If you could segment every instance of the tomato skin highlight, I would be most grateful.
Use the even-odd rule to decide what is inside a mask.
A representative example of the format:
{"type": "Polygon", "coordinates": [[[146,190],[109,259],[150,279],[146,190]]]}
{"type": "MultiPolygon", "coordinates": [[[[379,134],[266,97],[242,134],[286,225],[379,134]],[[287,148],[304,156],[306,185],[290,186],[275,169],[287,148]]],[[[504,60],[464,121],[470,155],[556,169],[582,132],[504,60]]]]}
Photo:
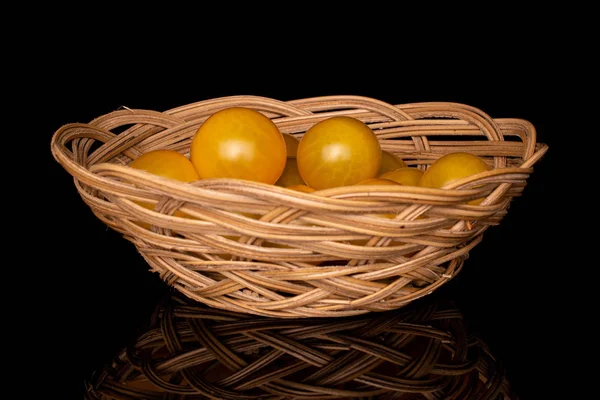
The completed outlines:
{"type": "Polygon", "coordinates": [[[318,190],[335,187],[352,185],[362,180],[375,177],[379,171],[382,155],[381,147],[375,134],[368,125],[357,119],[346,116],[338,116],[321,121],[309,128],[300,141],[297,153],[297,161],[300,174],[308,186],[318,190]]]}
{"type": "Polygon", "coordinates": [[[273,184],[278,180],[284,169],[287,158],[286,143],[282,134],[274,123],[266,116],[255,110],[242,107],[231,107],[213,113],[198,129],[192,140],[190,151],[190,158],[201,179],[216,178],[235,178],[273,184]]]}

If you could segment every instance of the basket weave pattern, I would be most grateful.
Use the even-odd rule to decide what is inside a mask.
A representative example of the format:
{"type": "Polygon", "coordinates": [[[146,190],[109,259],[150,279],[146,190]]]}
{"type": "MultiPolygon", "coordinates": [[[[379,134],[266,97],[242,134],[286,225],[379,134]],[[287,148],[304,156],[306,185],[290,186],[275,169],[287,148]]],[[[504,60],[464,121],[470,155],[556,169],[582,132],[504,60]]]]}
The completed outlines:
{"type": "Polygon", "coordinates": [[[470,250],[480,242],[486,229],[500,223],[514,197],[521,194],[534,165],[548,148],[536,142],[536,129],[526,120],[510,118],[494,119],[475,107],[452,103],[423,103],[392,105],[375,99],[353,96],[318,97],[285,102],[257,96],[233,96],[198,102],[163,112],[125,108],[103,115],[88,123],[69,123],[57,129],[50,144],[53,156],[73,178],[78,193],[99,219],[131,241],[148,264],[166,283],[192,299],[219,309],[282,318],[346,316],[396,309],[435,290],[459,272],[470,250]],[[191,183],[173,182],[127,166],[134,158],[153,149],[172,149],[188,155],[191,139],[202,122],[214,112],[234,105],[255,108],[270,117],[282,132],[299,137],[316,122],[335,115],[348,115],[364,121],[375,131],[383,149],[397,154],[409,165],[424,169],[443,154],[463,150],[483,157],[493,169],[436,189],[402,186],[356,186],[328,189],[308,194],[255,182],[231,179],[207,179],[191,183]],[[138,202],[157,204],[153,211],[139,206],[138,202]],[[393,220],[377,216],[382,213],[398,214],[393,220]],[[172,216],[177,209],[194,218],[172,216]],[[479,205],[465,204],[480,197],[486,199],[479,205]],[[140,222],[153,226],[146,230],[140,222]]]}
{"type": "Polygon", "coordinates": [[[121,399],[165,399],[178,394],[188,399],[367,399],[515,399],[501,362],[493,357],[488,348],[477,336],[470,333],[460,311],[449,301],[429,301],[417,307],[406,307],[401,310],[343,318],[320,318],[280,319],[253,316],[214,309],[195,303],[180,295],[169,299],[157,308],[155,322],[130,346],[115,357],[114,361],[87,384],[86,398],[96,400],[121,399]]]}

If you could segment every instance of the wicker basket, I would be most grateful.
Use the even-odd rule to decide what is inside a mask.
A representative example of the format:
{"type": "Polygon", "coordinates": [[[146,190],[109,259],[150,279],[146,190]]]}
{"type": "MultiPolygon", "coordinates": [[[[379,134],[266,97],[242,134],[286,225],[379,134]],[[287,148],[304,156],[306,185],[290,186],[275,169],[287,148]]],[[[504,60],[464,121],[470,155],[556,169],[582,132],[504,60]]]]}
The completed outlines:
{"type": "Polygon", "coordinates": [[[254,316],[206,307],[179,294],[171,297],[157,307],[153,324],[92,379],[86,382],[85,394],[89,400],[130,399],[175,399],[177,394],[186,399],[395,399],[516,399],[500,360],[496,359],[482,341],[468,329],[462,315],[452,302],[433,296],[399,310],[342,318],[316,318],[282,319],[254,316]]]}
{"type": "Polygon", "coordinates": [[[195,300],[219,309],[282,318],[347,316],[396,309],[439,288],[459,272],[470,250],[479,243],[486,228],[500,223],[514,197],[521,194],[535,164],[547,150],[547,146],[536,142],[536,131],[530,122],[520,119],[494,119],[477,108],[461,104],[440,102],[392,105],[372,98],[353,96],[318,97],[285,102],[257,96],[233,96],[198,102],[163,112],[125,108],[101,116],[88,123],[65,124],[55,132],[50,146],[54,157],[74,179],[76,189],[98,218],[125,236],[166,283],[195,300]],[[349,115],[367,123],[378,136],[382,149],[399,155],[409,165],[423,169],[447,152],[464,151],[480,155],[493,169],[456,182],[442,189],[401,186],[353,186],[303,193],[271,185],[235,179],[207,179],[191,183],[173,182],[127,166],[131,160],[152,149],[172,149],[188,155],[192,136],[207,117],[218,110],[235,105],[257,109],[271,118],[282,131],[299,137],[316,122],[335,115],[349,115]],[[140,201],[156,203],[154,211],[137,205],[140,201]],[[377,213],[397,213],[394,220],[377,217],[377,213]],[[179,209],[195,218],[180,218],[172,215],[179,209]],[[480,205],[466,205],[468,201],[485,197],[480,205]],[[260,215],[259,219],[248,218],[245,213],[260,215]]]}

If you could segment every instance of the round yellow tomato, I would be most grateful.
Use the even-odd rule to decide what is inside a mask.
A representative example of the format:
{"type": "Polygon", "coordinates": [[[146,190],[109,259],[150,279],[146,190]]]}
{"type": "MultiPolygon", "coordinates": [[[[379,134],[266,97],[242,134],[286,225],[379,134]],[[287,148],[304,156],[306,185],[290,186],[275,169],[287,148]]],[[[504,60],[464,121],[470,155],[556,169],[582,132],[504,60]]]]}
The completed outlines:
{"type": "MultiPolygon", "coordinates": [[[[419,181],[418,186],[434,188],[440,188],[456,180],[464,178],[482,172],[490,170],[488,165],[480,156],[465,152],[453,152],[445,155],[434,161],[423,174],[419,181]]],[[[479,204],[484,199],[477,199],[469,202],[469,204],[479,204]]]]}
{"type": "Polygon", "coordinates": [[[375,134],[369,126],[357,119],[346,116],[337,116],[320,121],[308,129],[300,141],[297,154],[298,167],[300,174],[307,185],[318,190],[341,186],[352,185],[364,179],[375,177],[381,165],[381,147],[375,134]]]}
{"type": "Polygon", "coordinates": [[[420,179],[423,174],[423,171],[417,168],[411,167],[403,167],[383,174],[379,178],[389,179],[406,186],[417,186],[420,179]]]}
{"type": "MultiPolygon", "coordinates": [[[[200,179],[194,167],[188,158],[178,152],[171,150],[155,150],[143,154],[128,165],[133,168],[146,171],[155,175],[175,180],[186,182],[191,182],[200,179]]],[[[148,209],[153,210],[156,206],[150,203],[138,202],[136,203],[148,209]]],[[[178,210],[173,215],[179,217],[192,218],[188,215],[178,210]]],[[[148,229],[151,225],[144,223],[139,224],[148,229]]]]}
{"type": "Polygon", "coordinates": [[[286,143],[287,157],[290,158],[295,158],[297,155],[297,151],[299,144],[299,139],[292,135],[287,133],[282,133],[283,136],[286,143]]]}
{"type": "Polygon", "coordinates": [[[155,150],[143,154],[130,163],[130,167],[149,172],[155,175],[185,182],[190,182],[200,179],[193,165],[187,157],[173,150],[155,150]]]}
{"type": "Polygon", "coordinates": [[[358,185],[397,185],[400,184],[390,179],[387,179],[378,177],[374,177],[372,178],[368,178],[354,184],[355,186],[358,185]]]}
{"type": "Polygon", "coordinates": [[[190,158],[200,178],[234,178],[274,184],[281,175],[284,169],[287,157],[286,142],[278,128],[267,116],[253,109],[242,107],[232,107],[215,112],[199,127],[192,140],[190,158]]]}
{"type": "Polygon", "coordinates": [[[304,185],[305,183],[300,174],[298,169],[297,162],[297,158],[288,158],[283,172],[280,177],[275,184],[282,187],[294,185],[304,185]]]}
{"type": "Polygon", "coordinates": [[[400,158],[392,153],[388,151],[382,150],[382,156],[381,165],[379,170],[376,176],[380,176],[388,172],[401,168],[407,167],[407,164],[400,158]]]}
{"type": "Polygon", "coordinates": [[[308,186],[304,184],[296,184],[298,185],[294,185],[286,186],[287,189],[308,193],[311,193],[317,190],[308,186]]]}
{"type": "MultiPolygon", "coordinates": [[[[393,180],[376,177],[372,178],[369,178],[361,181],[355,184],[355,186],[370,185],[401,185],[393,180]]],[[[391,219],[395,218],[396,214],[390,214],[377,214],[378,216],[385,217],[391,219]]]]}

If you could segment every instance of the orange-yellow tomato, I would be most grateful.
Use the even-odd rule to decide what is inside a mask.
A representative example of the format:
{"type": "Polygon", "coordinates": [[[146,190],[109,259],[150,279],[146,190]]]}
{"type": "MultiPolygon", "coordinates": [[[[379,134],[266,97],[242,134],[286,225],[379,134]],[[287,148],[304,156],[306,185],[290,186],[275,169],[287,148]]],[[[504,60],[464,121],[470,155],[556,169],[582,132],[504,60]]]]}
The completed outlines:
{"type": "Polygon", "coordinates": [[[275,184],[275,185],[284,187],[294,185],[304,185],[305,183],[299,172],[296,158],[288,158],[283,172],[275,184]]]}
{"type": "Polygon", "coordinates": [[[399,183],[392,180],[378,177],[373,177],[375,178],[369,178],[362,180],[359,182],[354,185],[398,185],[399,183]]]}
{"type": "Polygon", "coordinates": [[[375,177],[381,165],[381,147],[375,134],[369,126],[357,119],[346,116],[336,116],[319,122],[308,129],[300,141],[297,154],[297,161],[300,174],[307,185],[318,190],[341,186],[352,185],[364,179],[375,177]]]}
{"type": "Polygon", "coordinates": [[[286,143],[287,157],[290,158],[295,158],[297,155],[297,151],[299,144],[300,140],[294,136],[290,134],[286,133],[282,133],[283,136],[286,143]]]}
{"type": "Polygon", "coordinates": [[[379,170],[376,176],[380,176],[386,173],[400,168],[407,167],[407,164],[399,157],[388,151],[382,150],[382,156],[381,165],[379,170]]]}
{"type": "Polygon", "coordinates": [[[286,164],[287,154],[285,139],[279,129],[267,116],[253,109],[242,107],[232,107],[215,112],[199,127],[192,140],[190,152],[190,158],[200,178],[234,178],[274,184],[281,175],[286,164]]]}
{"type": "MultiPolygon", "coordinates": [[[[377,177],[371,178],[361,181],[354,186],[363,185],[401,185],[393,180],[377,177]]],[[[351,240],[350,243],[356,245],[364,246],[370,239],[357,239],[355,240],[351,240]]],[[[385,214],[376,214],[377,216],[392,219],[396,217],[396,214],[389,213],[385,214]]]]}
{"type": "MultiPolygon", "coordinates": [[[[184,182],[191,182],[200,179],[195,169],[189,159],[183,155],[173,150],[155,150],[143,154],[129,164],[130,167],[148,172],[158,176],[184,182]]],[[[138,202],[136,203],[148,209],[153,210],[156,206],[150,203],[138,202]]],[[[192,218],[188,215],[178,210],[173,215],[179,217],[192,218]]],[[[146,223],[139,224],[149,230],[150,225],[146,223]]]]}
{"type": "Polygon", "coordinates": [[[185,182],[190,182],[200,179],[193,165],[187,157],[173,150],[155,150],[143,154],[129,164],[133,168],[147,171],[155,175],[185,182]]]}
{"type": "MultiPolygon", "coordinates": [[[[423,174],[419,181],[418,186],[434,188],[440,188],[456,180],[464,178],[482,172],[490,170],[488,165],[480,156],[465,152],[453,152],[445,155],[433,162],[423,174]]],[[[479,204],[484,199],[477,199],[469,202],[469,204],[479,204]]]]}
{"type": "MultiPolygon", "coordinates": [[[[356,186],[371,185],[400,185],[400,184],[392,180],[375,177],[376,178],[369,178],[361,181],[356,184],[354,185],[356,186]]],[[[385,217],[391,219],[395,218],[396,214],[393,214],[390,213],[386,214],[377,214],[378,216],[385,217]]]]}
{"type": "Polygon", "coordinates": [[[392,180],[406,186],[417,186],[420,179],[423,174],[423,171],[417,168],[411,167],[403,167],[383,174],[379,177],[382,178],[392,180]]]}
{"type": "Polygon", "coordinates": [[[308,186],[304,184],[300,184],[298,185],[294,185],[286,186],[287,189],[308,193],[311,193],[317,190],[308,186]]]}

